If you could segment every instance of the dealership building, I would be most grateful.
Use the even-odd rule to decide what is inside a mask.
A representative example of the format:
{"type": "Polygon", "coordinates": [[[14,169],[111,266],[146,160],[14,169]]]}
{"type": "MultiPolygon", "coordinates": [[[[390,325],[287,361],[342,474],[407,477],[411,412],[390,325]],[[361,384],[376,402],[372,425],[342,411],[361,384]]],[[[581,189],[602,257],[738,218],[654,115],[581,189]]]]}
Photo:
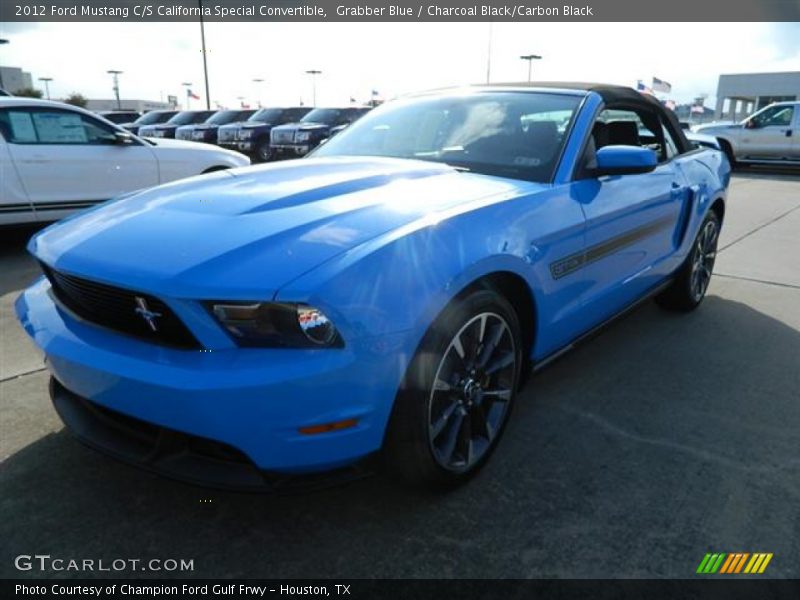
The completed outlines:
{"type": "MultiPolygon", "coordinates": [[[[168,109],[173,109],[175,106],[167,102],[136,99],[121,99],[119,103],[121,110],[137,111],[142,112],[153,110],[168,109]]],[[[88,99],[86,108],[95,111],[102,111],[106,110],[111,111],[118,109],[118,104],[116,99],[88,99]]]]}
{"type": "Polygon", "coordinates": [[[769,104],[774,102],[800,99],[800,71],[790,72],[728,74],[720,75],[716,96],[715,119],[738,121],[769,104]]]}
{"type": "Polygon", "coordinates": [[[25,71],[18,67],[0,66],[0,88],[12,93],[25,88],[33,88],[33,83],[31,73],[25,71]]]}

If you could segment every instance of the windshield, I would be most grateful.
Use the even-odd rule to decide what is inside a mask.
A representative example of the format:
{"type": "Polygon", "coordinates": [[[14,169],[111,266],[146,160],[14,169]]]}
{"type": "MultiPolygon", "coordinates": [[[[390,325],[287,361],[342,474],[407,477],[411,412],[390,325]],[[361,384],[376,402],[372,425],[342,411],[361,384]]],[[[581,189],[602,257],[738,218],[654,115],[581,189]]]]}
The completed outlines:
{"type": "Polygon", "coordinates": [[[204,111],[200,112],[192,111],[182,111],[167,121],[168,124],[173,125],[183,125],[201,122],[207,118],[212,114],[210,111],[204,111]]]}
{"type": "Polygon", "coordinates": [[[392,102],[370,112],[317,150],[314,156],[374,156],[417,159],[447,163],[473,172],[543,182],[552,178],[571,121],[582,97],[555,93],[513,92],[481,92],[447,97],[423,97],[392,102]]]}
{"type": "Polygon", "coordinates": [[[248,119],[248,121],[270,123],[276,122],[280,117],[283,111],[280,109],[260,109],[248,119]]]}
{"type": "Polygon", "coordinates": [[[134,121],[135,124],[140,125],[147,125],[161,123],[175,115],[175,112],[169,111],[152,111],[143,115],[134,121]]]}
{"type": "Polygon", "coordinates": [[[315,123],[332,124],[338,121],[342,111],[338,109],[330,109],[318,108],[312,110],[303,117],[300,122],[310,123],[309,122],[315,123]]]}
{"type": "Polygon", "coordinates": [[[229,123],[238,117],[242,111],[236,110],[224,110],[216,113],[206,120],[205,122],[211,124],[215,124],[219,125],[229,123]]]}

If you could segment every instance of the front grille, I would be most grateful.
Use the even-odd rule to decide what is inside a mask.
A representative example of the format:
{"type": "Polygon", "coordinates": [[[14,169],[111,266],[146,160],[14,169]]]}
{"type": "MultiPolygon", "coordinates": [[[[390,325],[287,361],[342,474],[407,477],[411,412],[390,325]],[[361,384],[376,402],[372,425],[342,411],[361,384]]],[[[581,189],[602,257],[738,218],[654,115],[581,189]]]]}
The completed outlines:
{"type": "Polygon", "coordinates": [[[294,139],[294,130],[289,130],[287,131],[277,131],[273,132],[271,141],[276,144],[289,144],[293,143],[294,139]]]}
{"type": "Polygon", "coordinates": [[[86,321],[126,334],[158,344],[188,349],[196,349],[201,347],[199,343],[174,312],[162,301],[150,295],[102,284],[59,272],[42,263],[42,268],[52,287],[55,296],[64,306],[86,321]],[[157,314],[152,321],[155,326],[155,332],[141,312],[142,301],[149,312],[157,314]]]}

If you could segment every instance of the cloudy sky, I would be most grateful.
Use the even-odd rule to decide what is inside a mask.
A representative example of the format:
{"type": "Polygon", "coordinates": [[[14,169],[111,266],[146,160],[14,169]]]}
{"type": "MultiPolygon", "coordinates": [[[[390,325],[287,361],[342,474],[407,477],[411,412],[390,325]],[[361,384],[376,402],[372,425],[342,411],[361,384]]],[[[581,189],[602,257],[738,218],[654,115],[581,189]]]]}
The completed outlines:
{"type": "MultiPolygon", "coordinates": [[[[259,96],[264,105],[311,101],[311,83],[305,69],[322,69],[317,88],[317,104],[346,104],[351,96],[363,102],[374,88],[385,98],[410,91],[485,81],[491,32],[491,79],[496,82],[525,80],[528,71],[519,54],[535,53],[545,57],[534,64],[534,79],[600,81],[630,85],[656,76],[673,84],[672,99],[687,102],[700,93],[708,94],[712,106],[719,73],[800,70],[800,23],[655,23],[614,24],[610,23],[396,23],[206,23],[211,100],[231,107],[241,95],[254,105],[259,96]],[[260,87],[252,82],[255,77],[266,80],[260,87]]],[[[0,65],[23,67],[37,77],[52,76],[51,93],[54,99],[75,91],[92,98],[112,98],[109,69],[124,70],[120,84],[122,97],[157,100],[172,94],[183,98],[181,82],[192,82],[194,91],[204,97],[199,25],[195,23],[70,23],[18,24],[0,23],[0,36],[11,41],[0,49],[0,65]]]]}

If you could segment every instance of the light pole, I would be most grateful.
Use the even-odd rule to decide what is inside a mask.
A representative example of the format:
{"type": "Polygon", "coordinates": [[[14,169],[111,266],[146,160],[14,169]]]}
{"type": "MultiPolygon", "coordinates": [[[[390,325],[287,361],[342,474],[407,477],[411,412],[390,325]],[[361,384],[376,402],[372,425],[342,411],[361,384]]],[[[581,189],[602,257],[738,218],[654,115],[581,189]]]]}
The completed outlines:
{"type": "MultiPolygon", "coordinates": [[[[0,45],[4,45],[9,43],[9,39],[0,38],[0,45]]],[[[0,88],[4,89],[4,87],[2,77],[2,73],[0,70],[0,88]]]]}
{"type": "Polygon", "coordinates": [[[46,93],[47,100],[50,100],[49,82],[53,81],[53,78],[49,77],[40,77],[39,80],[40,81],[44,82],[46,93]]]}
{"type": "Polygon", "coordinates": [[[190,106],[190,89],[193,83],[189,82],[183,82],[181,85],[185,88],[186,104],[186,110],[189,110],[190,106]]]}
{"type": "Polygon", "coordinates": [[[261,95],[261,85],[264,81],[263,79],[259,78],[254,78],[252,81],[256,84],[257,94],[256,93],[257,100],[257,104],[258,108],[262,108],[261,95]]]}
{"type": "Polygon", "coordinates": [[[123,71],[115,70],[108,70],[107,73],[112,75],[113,79],[113,90],[114,90],[117,103],[117,109],[121,111],[121,106],[119,90],[119,83],[118,79],[119,75],[123,73],[123,71]]]}
{"type": "Polygon", "coordinates": [[[316,76],[321,74],[323,72],[319,70],[315,70],[307,70],[305,73],[311,75],[312,79],[312,105],[316,108],[316,76]]]}
{"type": "Polygon", "coordinates": [[[210,98],[207,63],[206,49],[204,27],[202,0],[198,0],[198,5],[200,9],[200,14],[199,21],[200,19],[201,38],[203,62],[205,90],[207,110],[210,110],[210,98]]]}
{"type": "Polygon", "coordinates": [[[533,60],[539,60],[543,57],[538,55],[532,54],[527,55],[521,55],[519,58],[528,62],[528,77],[527,81],[531,83],[532,65],[533,60]]]}

